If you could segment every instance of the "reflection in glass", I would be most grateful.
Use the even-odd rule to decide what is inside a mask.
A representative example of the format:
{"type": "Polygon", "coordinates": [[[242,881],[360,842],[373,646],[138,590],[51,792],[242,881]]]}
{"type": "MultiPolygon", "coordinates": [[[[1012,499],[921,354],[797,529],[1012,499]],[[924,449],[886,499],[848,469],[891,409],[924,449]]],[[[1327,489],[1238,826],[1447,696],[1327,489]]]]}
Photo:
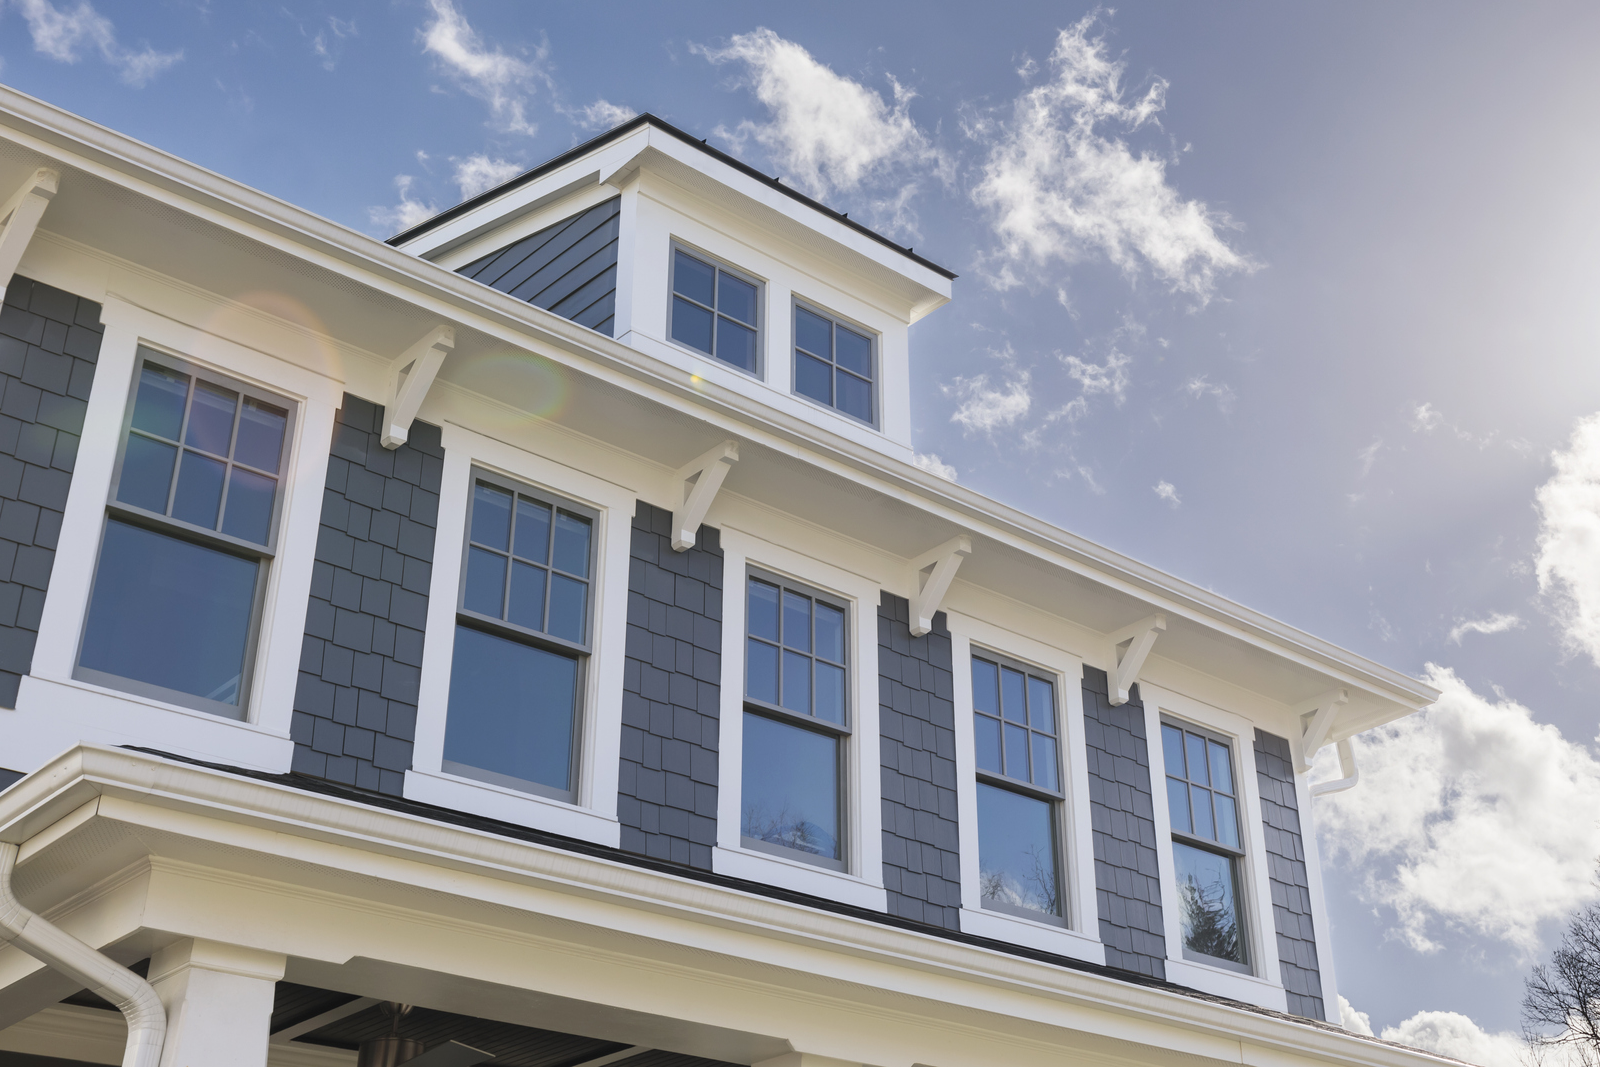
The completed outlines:
{"type": "Polygon", "coordinates": [[[783,643],[786,647],[809,653],[811,649],[811,603],[810,599],[785,590],[783,597],[783,643]]]}
{"type": "Polygon", "coordinates": [[[134,428],[174,441],[178,439],[181,429],[189,380],[187,376],[146,362],[142,367],[132,423],[134,428]]]}
{"type": "Polygon", "coordinates": [[[726,273],[721,273],[718,284],[718,300],[717,307],[720,312],[751,326],[756,325],[756,287],[726,273]]]}
{"type": "Polygon", "coordinates": [[[269,472],[277,473],[280,467],[283,442],[288,412],[247,397],[241,414],[234,449],[234,457],[237,462],[269,472]]]}
{"type": "Polygon", "coordinates": [[[1058,869],[1050,803],[981,782],[977,786],[981,893],[986,904],[996,904],[1059,916],[1058,869]]]}
{"type": "Polygon", "coordinates": [[[129,434],[117,496],[121,502],[161,514],[166,514],[173,470],[178,450],[176,446],[163,443],[135,434],[129,434]]]}
{"type": "Polygon", "coordinates": [[[511,520],[511,507],[512,493],[480,482],[475,485],[471,540],[480,544],[504,551],[508,547],[511,520]]]}
{"type": "Polygon", "coordinates": [[[1240,964],[1247,964],[1244,941],[1241,935],[1237,906],[1236,863],[1233,859],[1174,841],[1173,847],[1180,901],[1180,917],[1185,947],[1190,951],[1240,964]]]}
{"type": "Polygon", "coordinates": [[[832,327],[830,321],[803,309],[796,309],[796,346],[827,360],[832,358],[830,337],[832,327]]]}
{"type": "Polygon", "coordinates": [[[588,521],[564,511],[557,511],[555,523],[553,560],[555,568],[579,577],[588,577],[591,525],[588,521]]]}
{"type": "Polygon", "coordinates": [[[775,642],[779,640],[779,614],[778,610],[779,594],[777,587],[768,583],[752,579],[749,585],[748,631],[751,635],[775,642]]]}
{"type": "Polygon", "coordinates": [[[714,293],[715,269],[711,266],[680,251],[675,253],[674,287],[675,291],[709,307],[714,305],[714,293]]]}
{"type": "Polygon", "coordinates": [[[548,563],[551,526],[551,508],[547,505],[519,497],[517,501],[514,550],[516,555],[526,560],[541,564],[548,563]]]}
{"type": "Polygon", "coordinates": [[[816,652],[818,656],[837,662],[844,662],[844,614],[842,610],[817,601],[815,605],[815,624],[816,652]]]}
{"type": "Polygon", "coordinates": [[[840,859],[839,832],[838,739],[746,711],[744,719],[741,832],[743,837],[835,860],[840,859]]]}
{"type": "Polygon", "coordinates": [[[1009,668],[1001,668],[1001,679],[1002,709],[1006,720],[1022,723],[1028,721],[1024,693],[1024,675],[1019,671],[1009,668]]]}
{"type": "Polygon", "coordinates": [[[235,392],[202,381],[197,384],[192,402],[185,438],[185,444],[219,456],[229,456],[237,397],[235,392]]]}
{"type": "Polygon", "coordinates": [[[1183,732],[1171,725],[1161,724],[1162,744],[1167,775],[1180,779],[1186,777],[1183,759],[1183,732]]]}
{"type": "Polygon", "coordinates": [[[522,782],[530,782],[565,792],[570,787],[577,680],[577,660],[464,626],[457,626],[444,750],[444,760],[522,782]]]}
{"type": "Polygon", "coordinates": [[[835,362],[839,366],[864,377],[872,377],[871,342],[868,338],[841,326],[836,329],[835,340],[836,347],[835,362]]]}

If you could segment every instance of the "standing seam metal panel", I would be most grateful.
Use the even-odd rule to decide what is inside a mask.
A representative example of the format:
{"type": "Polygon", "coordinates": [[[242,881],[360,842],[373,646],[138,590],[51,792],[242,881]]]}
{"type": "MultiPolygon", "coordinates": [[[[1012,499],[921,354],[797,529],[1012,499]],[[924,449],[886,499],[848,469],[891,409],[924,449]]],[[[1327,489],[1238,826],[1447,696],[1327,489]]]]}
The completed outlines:
{"type": "Polygon", "coordinates": [[[613,331],[621,198],[613,198],[561,221],[458,269],[459,273],[608,335],[613,331]]]}

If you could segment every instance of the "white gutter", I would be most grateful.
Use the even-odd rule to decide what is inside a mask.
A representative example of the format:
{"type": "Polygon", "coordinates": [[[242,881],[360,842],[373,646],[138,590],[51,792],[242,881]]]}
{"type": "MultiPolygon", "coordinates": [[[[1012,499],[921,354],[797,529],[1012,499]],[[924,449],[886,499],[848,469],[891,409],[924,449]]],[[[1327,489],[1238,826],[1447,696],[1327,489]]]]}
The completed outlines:
{"type": "Polygon", "coordinates": [[[161,1056],[167,1023],[165,1009],[151,985],[139,976],[24,907],[13,894],[11,882],[19,850],[16,844],[0,843],[0,945],[13,942],[21,950],[85,986],[114,1005],[124,1014],[129,1030],[122,1067],[157,1067],[161,1056]]]}
{"type": "Polygon", "coordinates": [[[1341,770],[1343,777],[1313,784],[1310,788],[1310,796],[1315,797],[1344,791],[1354,787],[1359,782],[1359,770],[1356,764],[1351,740],[1347,738],[1337,743],[1337,751],[1341,770]]]}

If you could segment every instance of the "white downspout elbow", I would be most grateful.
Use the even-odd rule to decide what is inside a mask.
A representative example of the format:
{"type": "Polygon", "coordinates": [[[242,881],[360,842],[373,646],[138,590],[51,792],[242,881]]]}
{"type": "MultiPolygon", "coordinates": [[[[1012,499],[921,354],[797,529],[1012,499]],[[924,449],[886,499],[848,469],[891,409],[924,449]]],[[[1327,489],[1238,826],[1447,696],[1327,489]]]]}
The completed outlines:
{"type": "Polygon", "coordinates": [[[1347,738],[1337,743],[1337,751],[1340,767],[1343,777],[1314,784],[1310,788],[1310,796],[1315,797],[1344,791],[1354,787],[1359,782],[1359,770],[1356,764],[1351,740],[1347,738]]]}
{"type": "Polygon", "coordinates": [[[22,906],[12,891],[12,876],[18,855],[17,845],[0,842],[0,945],[13,942],[21,950],[80,983],[121,1010],[129,1029],[122,1067],[158,1067],[167,1025],[165,1009],[151,985],[139,976],[22,906]]]}

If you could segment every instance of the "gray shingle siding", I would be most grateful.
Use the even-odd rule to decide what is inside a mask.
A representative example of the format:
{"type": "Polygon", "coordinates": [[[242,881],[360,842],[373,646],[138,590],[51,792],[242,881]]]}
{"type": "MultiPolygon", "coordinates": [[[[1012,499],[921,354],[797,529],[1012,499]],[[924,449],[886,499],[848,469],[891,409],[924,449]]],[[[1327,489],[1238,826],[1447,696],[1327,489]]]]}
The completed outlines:
{"type": "Polygon", "coordinates": [[[395,796],[402,795],[404,772],[410,768],[443,460],[439,427],[414,421],[406,444],[393,451],[381,447],[382,408],[347,393],[335,426],[326,482],[291,730],[294,742],[293,771],[395,796]]]}
{"type": "Polygon", "coordinates": [[[18,275],[10,278],[0,316],[0,499],[0,707],[15,708],[21,677],[30,672],[34,648],[103,333],[99,304],[18,275]]]}
{"type": "Polygon", "coordinates": [[[919,638],[910,635],[908,599],[884,592],[878,612],[883,875],[891,914],[951,930],[959,930],[961,895],[955,757],[952,650],[944,613],[935,614],[933,631],[919,638]]]}
{"type": "Polygon", "coordinates": [[[622,849],[709,871],[717,828],[722,634],[723,558],[718,530],[702,525],[694,547],[680,553],[671,548],[671,512],[640,501],[632,524],[618,806],[622,849]]]}
{"type": "Polygon", "coordinates": [[[613,333],[621,198],[612,198],[458,269],[459,273],[608,335],[613,333]]]}
{"type": "Polygon", "coordinates": [[[1322,1020],[1326,1019],[1320,976],[1291,750],[1288,740],[1258,730],[1253,734],[1276,937],[1282,980],[1287,992],[1288,1009],[1291,1014],[1322,1020]]]}
{"type": "Polygon", "coordinates": [[[1106,672],[1085,666],[1083,681],[1083,700],[1099,930],[1108,965],[1164,980],[1166,948],[1153,813],[1149,752],[1142,701],[1136,685],[1127,703],[1114,708],[1109,703],[1106,672]]]}

